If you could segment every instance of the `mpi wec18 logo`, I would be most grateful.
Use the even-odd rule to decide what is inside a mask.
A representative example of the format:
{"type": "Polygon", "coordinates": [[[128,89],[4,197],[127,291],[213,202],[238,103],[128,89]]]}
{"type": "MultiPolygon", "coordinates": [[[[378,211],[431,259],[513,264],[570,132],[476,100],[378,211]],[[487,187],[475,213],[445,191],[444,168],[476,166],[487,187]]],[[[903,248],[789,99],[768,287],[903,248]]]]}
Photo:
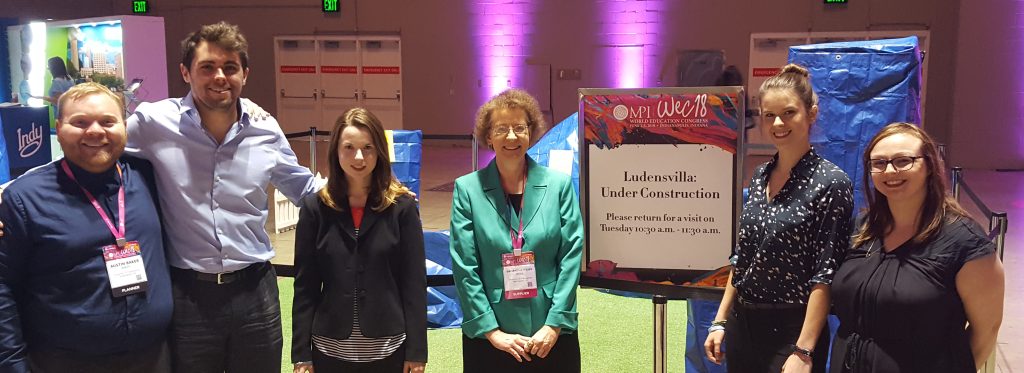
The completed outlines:
{"type": "Polygon", "coordinates": [[[703,118],[707,116],[708,112],[707,104],[708,94],[698,94],[693,96],[683,98],[679,98],[670,95],[657,101],[656,105],[634,104],[630,105],[630,103],[617,105],[613,108],[612,113],[613,117],[617,120],[636,119],[652,119],[652,110],[659,119],[670,118],[703,118]]]}

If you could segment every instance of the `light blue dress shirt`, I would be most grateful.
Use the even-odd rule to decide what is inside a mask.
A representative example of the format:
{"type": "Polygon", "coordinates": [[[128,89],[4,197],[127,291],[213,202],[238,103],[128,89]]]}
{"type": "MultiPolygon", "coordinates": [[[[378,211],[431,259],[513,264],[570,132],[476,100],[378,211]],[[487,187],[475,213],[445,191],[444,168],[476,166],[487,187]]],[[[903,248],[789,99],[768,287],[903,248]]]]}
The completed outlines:
{"type": "Polygon", "coordinates": [[[239,100],[243,108],[238,122],[234,123],[221,145],[205,130],[191,94],[183,98],[172,98],[153,103],[141,103],[127,122],[128,142],[126,153],[149,160],[154,166],[164,226],[169,241],[168,260],[171,266],[208,273],[230,272],[242,269],[251,264],[270,260],[275,255],[264,226],[268,217],[268,184],[272,184],[294,203],[321,188],[307,168],[299,165],[296,157],[276,120],[269,117],[263,120],[254,120],[244,108],[251,103],[244,99],[239,100]]]}

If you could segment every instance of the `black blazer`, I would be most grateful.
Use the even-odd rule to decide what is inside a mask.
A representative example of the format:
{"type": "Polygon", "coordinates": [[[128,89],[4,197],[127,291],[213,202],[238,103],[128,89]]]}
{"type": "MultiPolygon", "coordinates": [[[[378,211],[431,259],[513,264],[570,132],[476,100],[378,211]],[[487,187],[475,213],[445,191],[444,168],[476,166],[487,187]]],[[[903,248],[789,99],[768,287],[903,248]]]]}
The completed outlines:
{"type": "Polygon", "coordinates": [[[326,206],[316,192],[302,199],[295,237],[295,265],[296,273],[294,285],[292,362],[312,361],[311,336],[315,334],[336,339],[345,339],[351,335],[354,299],[358,298],[361,332],[368,337],[381,337],[406,333],[404,361],[427,362],[426,313],[426,285],[424,241],[419,213],[414,199],[407,195],[398,198],[395,204],[378,213],[366,206],[358,239],[355,235],[353,221],[347,199],[343,200],[339,211],[326,206]]]}

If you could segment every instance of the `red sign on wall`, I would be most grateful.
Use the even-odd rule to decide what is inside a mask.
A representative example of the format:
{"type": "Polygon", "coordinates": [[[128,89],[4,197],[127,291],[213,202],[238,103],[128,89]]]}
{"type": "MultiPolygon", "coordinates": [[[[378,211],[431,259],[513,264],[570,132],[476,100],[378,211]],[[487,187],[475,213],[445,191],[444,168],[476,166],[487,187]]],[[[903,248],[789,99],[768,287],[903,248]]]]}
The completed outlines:
{"type": "Polygon", "coordinates": [[[401,69],[397,66],[364,66],[362,69],[362,73],[367,74],[399,74],[401,69]]]}
{"type": "Polygon", "coordinates": [[[356,66],[320,66],[320,72],[326,74],[356,74],[357,72],[356,66]]]}
{"type": "Polygon", "coordinates": [[[752,73],[753,77],[770,77],[776,75],[780,70],[780,68],[753,68],[752,73]]]}
{"type": "Polygon", "coordinates": [[[281,73],[288,73],[315,74],[316,70],[315,66],[301,66],[289,65],[285,65],[280,67],[281,73]]]}

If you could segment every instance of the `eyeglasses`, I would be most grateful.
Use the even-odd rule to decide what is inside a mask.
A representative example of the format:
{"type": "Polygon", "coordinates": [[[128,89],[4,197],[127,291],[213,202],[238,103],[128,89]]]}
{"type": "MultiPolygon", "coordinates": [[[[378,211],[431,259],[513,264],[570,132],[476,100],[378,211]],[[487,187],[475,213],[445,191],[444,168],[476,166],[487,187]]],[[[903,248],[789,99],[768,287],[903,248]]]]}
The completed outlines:
{"type": "Polygon", "coordinates": [[[887,160],[885,159],[873,159],[869,160],[868,165],[871,173],[882,173],[886,171],[890,163],[896,172],[908,171],[913,167],[916,159],[927,158],[927,156],[902,156],[887,160]]]}
{"type": "Polygon", "coordinates": [[[517,125],[512,127],[505,126],[501,126],[493,127],[491,133],[492,137],[506,136],[510,130],[517,135],[523,135],[527,133],[528,129],[528,125],[517,125]]]}

